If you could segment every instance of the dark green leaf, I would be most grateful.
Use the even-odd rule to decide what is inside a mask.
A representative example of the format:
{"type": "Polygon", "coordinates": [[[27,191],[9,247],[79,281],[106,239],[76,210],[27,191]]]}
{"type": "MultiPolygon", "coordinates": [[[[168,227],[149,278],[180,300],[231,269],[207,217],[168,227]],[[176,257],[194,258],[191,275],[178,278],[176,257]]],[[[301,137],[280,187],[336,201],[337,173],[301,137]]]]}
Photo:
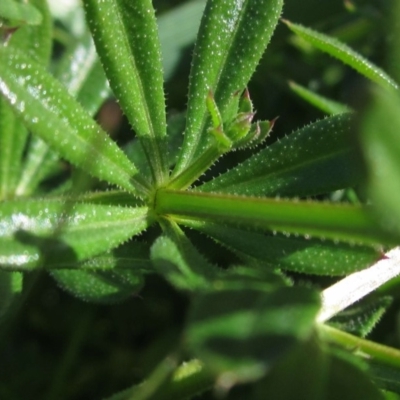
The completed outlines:
{"type": "Polygon", "coordinates": [[[12,47],[0,49],[0,91],[18,115],[22,117],[27,127],[33,132],[38,135],[65,158],[82,168],[94,176],[122,187],[129,191],[135,191],[131,178],[137,173],[135,168],[117,146],[70,96],[62,86],[28,57],[12,47]]]}
{"type": "Polygon", "coordinates": [[[391,304],[393,299],[387,296],[371,300],[370,299],[364,300],[349,308],[343,311],[329,320],[329,324],[337,328],[358,336],[365,337],[369,334],[381,318],[391,304]]]}
{"type": "Polygon", "coordinates": [[[182,224],[196,229],[210,236],[220,243],[236,253],[244,259],[255,259],[264,264],[269,264],[270,268],[277,268],[310,274],[327,275],[345,275],[370,266],[381,257],[381,253],[371,247],[350,245],[344,243],[292,237],[286,237],[282,235],[267,235],[243,230],[209,222],[189,220],[178,220],[182,224]]]}
{"type": "Polygon", "coordinates": [[[255,69],[273,33],[282,9],[283,0],[229,0],[227,1],[208,1],[201,23],[196,44],[190,80],[187,119],[183,148],[175,172],[175,176],[182,172],[204,148],[208,138],[208,115],[206,105],[206,99],[210,89],[215,95],[215,99],[222,114],[227,110],[233,93],[244,89],[255,69]]]}
{"type": "Polygon", "coordinates": [[[153,179],[158,183],[165,181],[168,170],[164,154],[159,142],[166,134],[166,127],[165,104],[163,89],[163,76],[161,64],[161,53],[157,30],[157,25],[151,0],[132,1],[128,0],[111,0],[103,3],[97,0],[85,0],[84,4],[88,23],[93,35],[97,49],[114,93],[118,98],[122,108],[139,137],[143,138],[143,145],[152,170],[153,179]]]}
{"type": "MultiPolygon", "coordinates": [[[[18,272],[6,272],[0,270],[0,325],[1,323],[1,318],[5,315],[15,296],[21,292],[22,288],[22,274],[18,272]]],[[[0,266],[1,262],[2,255],[0,255],[0,266]]]]}
{"type": "Polygon", "coordinates": [[[348,114],[326,118],[309,125],[299,130],[259,152],[235,168],[200,186],[199,190],[209,192],[229,193],[233,194],[262,196],[304,196],[319,194],[346,187],[359,183],[361,176],[355,154],[355,150],[351,144],[351,125],[352,117],[348,114]]]}
{"type": "Polygon", "coordinates": [[[288,288],[282,287],[269,291],[261,290],[225,290],[200,294],[194,299],[190,312],[186,336],[187,345],[192,352],[203,360],[209,368],[217,373],[229,374],[232,383],[255,380],[263,376],[268,369],[299,342],[308,338],[311,333],[315,318],[319,305],[319,297],[317,293],[305,288],[288,288]]]}

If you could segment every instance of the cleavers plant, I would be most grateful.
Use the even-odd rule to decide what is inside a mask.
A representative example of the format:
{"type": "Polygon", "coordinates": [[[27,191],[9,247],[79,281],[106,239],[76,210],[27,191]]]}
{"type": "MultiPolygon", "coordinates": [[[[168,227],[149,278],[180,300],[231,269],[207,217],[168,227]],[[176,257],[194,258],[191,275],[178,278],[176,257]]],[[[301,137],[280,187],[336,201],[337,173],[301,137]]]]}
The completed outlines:
{"type": "MultiPolygon", "coordinates": [[[[324,310],[320,291],[311,284],[299,284],[297,276],[343,276],[363,270],[384,258],[384,252],[400,242],[400,164],[398,64],[392,68],[393,78],[336,39],[288,21],[282,21],[300,39],[346,63],[371,81],[370,103],[358,112],[291,82],[292,90],[330,115],[277,140],[266,143],[277,120],[259,121],[247,87],[282,14],[283,0],[207,0],[193,53],[186,114],[167,119],[161,51],[157,22],[151,0],[82,0],[89,30],[64,55],[50,74],[48,68],[52,45],[51,18],[46,0],[1,1],[0,11],[0,225],[0,317],[23,288],[23,275],[44,268],[62,288],[83,300],[100,303],[119,302],[140,291],[148,274],[158,274],[190,299],[185,327],[178,348],[173,348],[145,382],[115,395],[112,399],[185,399],[206,391],[229,397],[237,387],[246,388],[246,399],[381,399],[400,391],[400,351],[364,339],[391,302],[384,294],[360,303],[326,321],[318,317],[324,310]],[[92,118],[111,89],[135,134],[125,146],[119,147],[92,118]],[[191,229],[205,235],[233,254],[233,266],[214,266],[194,244],[191,229]],[[216,162],[243,150],[248,157],[233,168],[214,173],[216,162]],[[351,192],[355,201],[326,201],[325,194],[351,192]]],[[[393,15],[400,17],[400,8],[394,3],[393,15]]],[[[390,51],[397,57],[399,42],[390,51]]]]}

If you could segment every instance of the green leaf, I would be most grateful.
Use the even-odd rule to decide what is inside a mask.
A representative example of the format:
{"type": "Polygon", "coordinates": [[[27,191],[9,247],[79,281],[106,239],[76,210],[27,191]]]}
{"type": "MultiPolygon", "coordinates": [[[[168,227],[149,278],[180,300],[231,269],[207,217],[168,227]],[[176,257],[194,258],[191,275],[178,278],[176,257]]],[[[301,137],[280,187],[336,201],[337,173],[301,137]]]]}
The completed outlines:
{"type": "Polygon", "coordinates": [[[383,395],[369,377],[365,368],[359,363],[352,362],[353,356],[350,360],[349,354],[345,356],[338,352],[331,355],[329,362],[330,365],[327,385],[324,400],[338,400],[336,399],[347,400],[361,399],[370,400],[382,400],[384,399],[383,395]]]}
{"type": "MultiPolygon", "coordinates": [[[[0,226],[1,239],[13,239],[28,246],[28,251],[34,250],[30,246],[34,246],[39,249],[40,264],[47,263],[54,265],[58,260],[61,251],[64,263],[80,261],[97,255],[113,248],[144,230],[149,224],[146,207],[136,208],[90,204],[83,204],[66,201],[62,199],[44,200],[18,200],[0,203],[0,210],[1,215],[0,226]]],[[[28,263],[32,254],[28,254],[28,263]]]]}
{"type": "Polygon", "coordinates": [[[382,70],[356,52],[346,45],[334,38],[297,24],[284,20],[283,22],[296,34],[317,48],[340,60],[354,69],[372,81],[386,88],[397,89],[398,87],[397,83],[382,70]]]}
{"type": "Polygon", "coordinates": [[[375,207],[382,225],[397,232],[400,232],[398,221],[400,220],[400,127],[400,96],[398,92],[388,91],[377,88],[374,89],[372,103],[365,110],[360,126],[360,138],[361,144],[367,163],[367,167],[368,181],[367,186],[368,192],[375,207]]]}
{"type": "MultiPolygon", "coordinates": [[[[0,324],[2,318],[6,313],[12,302],[15,296],[21,292],[22,288],[22,274],[18,272],[11,272],[13,273],[2,271],[0,269],[0,324]]],[[[2,257],[0,254],[0,261],[2,257]]],[[[0,263],[1,266],[1,260],[0,263]]]]}
{"type": "Polygon", "coordinates": [[[244,260],[255,260],[269,264],[269,268],[276,268],[310,274],[325,275],[345,275],[365,268],[371,265],[381,257],[381,253],[371,247],[351,245],[324,240],[287,237],[280,235],[267,235],[248,231],[209,222],[179,219],[178,222],[208,235],[237,254],[244,260]]]}
{"type": "Polygon", "coordinates": [[[254,400],[272,399],[287,400],[324,400],[326,386],[329,370],[329,357],[322,348],[321,344],[314,335],[309,340],[298,345],[273,368],[264,379],[255,384],[255,388],[254,400]]]}
{"type": "Polygon", "coordinates": [[[120,186],[129,191],[135,191],[132,181],[132,176],[137,172],[134,166],[117,146],[69,95],[60,84],[27,56],[10,47],[0,49],[0,91],[13,108],[14,112],[21,117],[28,128],[34,133],[38,135],[70,162],[84,169],[89,173],[98,178],[120,186]]]}
{"type": "MultiPolygon", "coordinates": [[[[394,393],[400,394],[400,389],[399,372],[398,368],[391,366],[386,365],[375,361],[372,359],[367,361],[369,367],[368,371],[372,377],[373,382],[379,387],[394,393]]],[[[398,397],[393,398],[398,400],[398,397]]]]}
{"type": "MultiPolygon", "coordinates": [[[[14,114],[8,104],[1,97],[0,102],[0,158],[1,162],[0,173],[0,198],[11,198],[14,194],[19,195],[18,187],[17,187],[21,172],[22,155],[26,146],[27,130],[14,114]]],[[[30,3],[38,8],[42,14],[43,19],[40,25],[34,26],[23,26],[13,33],[7,45],[19,48],[30,55],[29,56],[43,64],[47,65],[50,55],[52,43],[51,37],[52,21],[46,0],[35,0],[30,3]]]]}
{"type": "Polygon", "coordinates": [[[81,271],[61,270],[57,271],[53,270],[51,274],[55,279],[61,288],[82,300],[95,303],[106,304],[118,302],[122,301],[135,294],[143,287],[143,279],[139,271],[127,269],[125,270],[101,271],[81,271]]]}
{"type": "Polygon", "coordinates": [[[329,320],[329,324],[337,328],[357,336],[366,337],[372,330],[392,303],[393,299],[388,296],[380,297],[376,299],[370,299],[364,300],[351,307],[341,312],[329,320]]]}
{"type": "Polygon", "coordinates": [[[166,178],[168,171],[164,154],[159,142],[166,134],[165,100],[163,90],[163,76],[161,64],[161,53],[157,30],[157,25],[151,0],[132,1],[128,0],[112,0],[105,2],[97,0],[85,0],[84,5],[88,23],[93,35],[97,49],[113,91],[119,100],[122,108],[139,137],[143,139],[143,144],[148,161],[151,166],[154,181],[158,184],[162,184],[166,178]]]}
{"type": "Polygon", "coordinates": [[[276,26],[283,4],[282,0],[230,0],[226,1],[208,1],[202,20],[199,31],[194,54],[190,79],[187,118],[187,122],[183,147],[174,175],[176,176],[192,163],[193,159],[203,151],[208,139],[207,129],[209,124],[209,120],[206,107],[206,98],[210,90],[214,93],[216,102],[223,115],[228,107],[233,93],[244,89],[253,73],[269,41],[276,26]]]}
{"type": "Polygon", "coordinates": [[[151,249],[151,258],[157,271],[167,279],[171,284],[180,289],[185,290],[199,290],[209,288],[212,278],[215,277],[218,270],[211,265],[197,250],[191,243],[180,229],[175,225],[165,225],[164,230],[168,232],[168,236],[163,236],[157,239],[151,249]]]}
{"type": "Polygon", "coordinates": [[[361,175],[355,155],[355,149],[351,144],[351,115],[345,114],[325,118],[307,126],[263,149],[235,168],[198,187],[200,191],[260,196],[306,196],[324,193],[337,189],[348,187],[358,183],[361,179],[361,175]]]}
{"type": "Polygon", "coordinates": [[[281,287],[270,291],[258,290],[225,290],[200,294],[194,298],[189,315],[188,325],[186,331],[186,342],[189,349],[197,356],[202,359],[209,368],[219,374],[228,374],[232,383],[256,380],[264,375],[268,369],[300,341],[307,339],[312,331],[314,321],[319,305],[319,297],[317,293],[305,288],[289,288],[281,287]]]}
{"type": "Polygon", "coordinates": [[[169,11],[159,17],[157,21],[161,45],[164,74],[164,80],[171,78],[181,58],[182,52],[190,46],[195,40],[200,23],[201,16],[205,6],[205,0],[192,0],[173,8],[169,11]]]}
{"type": "Polygon", "coordinates": [[[171,218],[176,217],[186,217],[197,220],[216,221],[234,226],[238,226],[267,231],[278,231],[288,235],[293,233],[307,236],[315,236],[329,239],[349,241],[353,243],[366,244],[397,243],[396,237],[383,231],[379,228],[371,215],[370,207],[348,205],[350,204],[335,204],[307,201],[295,201],[275,199],[200,193],[194,192],[183,192],[168,190],[158,190],[156,197],[156,212],[160,215],[167,215],[171,218]]]}
{"type": "MultiPolygon", "coordinates": [[[[71,95],[76,98],[86,111],[92,116],[96,113],[103,102],[110,94],[110,90],[92,40],[88,31],[77,42],[66,51],[57,67],[55,74],[56,78],[63,84],[71,95]]],[[[49,177],[59,170],[58,163],[59,156],[42,140],[35,135],[29,143],[29,145],[22,175],[16,191],[18,195],[29,195],[35,190],[42,180],[49,177]]]]}
{"type": "Polygon", "coordinates": [[[9,27],[16,27],[23,24],[36,25],[40,24],[42,21],[42,16],[38,9],[34,5],[27,3],[20,3],[16,1],[12,0],[2,0],[0,4],[0,18],[6,20],[6,25],[9,27]]]}
{"type": "Polygon", "coordinates": [[[300,97],[310,104],[314,106],[324,112],[324,113],[332,115],[346,113],[352,111],[348,106],[338,102],[332,100],[322,96],[290,80],[289,85],[290,89],[300,97]]]}

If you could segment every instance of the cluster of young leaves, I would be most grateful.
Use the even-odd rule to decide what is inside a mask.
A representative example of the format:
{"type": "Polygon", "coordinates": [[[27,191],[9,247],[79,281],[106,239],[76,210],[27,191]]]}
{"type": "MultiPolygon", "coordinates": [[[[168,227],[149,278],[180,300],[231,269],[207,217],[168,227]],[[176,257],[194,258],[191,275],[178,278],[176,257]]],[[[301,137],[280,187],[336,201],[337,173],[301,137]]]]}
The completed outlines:
{"type": "MultiPolygon", "coordinates": [[[[372,399],[384,398],[377,386],[400,392],[398,383],[385,384],[399,365],[391,361],[399,355],[374,359],[374,365],[353,358],[328,344],[336,331],[321,328],[315,321],[320,307],[320,296],[316,289],[295,285],[287,276],[287,271],[339,277],[363,269],[381,257],[382,246],[394,245],[398,240],[399,194],[396,186],[400,170],[397,134],[399,101],[398,86],[392,78],[337,40],[290,22],[284,21],[296,35],[349,65],[377,84],[371,107],[359,121],[346,107],[297,88],[303,96],[330,114],[265,147],[264,142],[275,121],[254,121],[256,116],[247,85],[279,21],[284,0],[207,1],[201,22],[193,56],[184,132],[171,120],[167,121],[163,82],[162,53],[152,1],[83,0],[89,32],[65,53],[52,75],[48,70],[51,46],[51,19],[46,0],[33,0],[28,5],[36,11],[26,18],[27,5],[9,0],[0,9],[2,40],[0,49],[0,282],[3,288],[0,307],[6,309],[14,294],[22,289],[21,273],[46,268],[61,287],[84,300],[105,303],[123,300],[141,289],[146,274],[158,273],[177,289],[192,294],[182,348],[203,363],[184,378],[177,378],[167,361],[143,384],[113,398],[163,398],[169,390],[174,398],[185,398],[215,384],[224,391],[239,383],[253,383],[251,398],[294,398],[320,399],[344,397],[372,399]],[[109,92],[108,82],[136,136],[122,150],[92,118],[109,92]],[[236,255],[239,263],[225,270],[211,264],[192,243],[185,228],[198,230],[236,255]],[[320,202],[316,196],[362,184],[366,176],[359,159],[360,147],[366,157],[369,175],[367,190],[376,207],[359,204],[320,202]],[[252,156],[234,168],[204,183],[199,179],[219,159],[241,149],[252,149],[252,156]],[[154,243],[131,239],[157,224],[161,233],[154,243]],[[47,183],[56,173],[69,176],[46,192],[47,183]],[[82,181],[97,189],[109,184],[107,190],[83,191],[82,181]],[[357,123],[362,134],[357,142],[351,136],[357,123]]],[[[343,316],[333,323],[342,330],[366,335],[390,302],[386,299],[343,316]]]]}

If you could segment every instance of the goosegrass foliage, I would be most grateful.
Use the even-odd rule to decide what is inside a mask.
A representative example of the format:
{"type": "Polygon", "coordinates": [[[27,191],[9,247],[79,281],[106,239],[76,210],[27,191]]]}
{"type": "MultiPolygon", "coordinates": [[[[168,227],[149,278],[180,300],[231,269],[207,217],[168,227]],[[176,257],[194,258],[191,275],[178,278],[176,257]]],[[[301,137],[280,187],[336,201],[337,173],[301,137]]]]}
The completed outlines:
{"type": "MultiPolygon", "coordinates": [[[[338,40],[288,21],[283,22],[301,39],[349,65],[374,83],[370,107],[356,117],[349,107],[291,84],[298,94],[330,115],[304,127],[267,146],[265,142],[277,120],[259,121],[246,87],[281,17],[283,0],[247,0],[207,1],[200,24],[192,60],[186,115],[167,119],[163,81],[162,54],[155,11],[150,0],[83,0],[88,31],[67,50],[57,66],[48,72],[52,42],[51,17],[45,0],[34,0],[27,3],[7,0],[0,7],[2,43],[0,47],[0,218],[1,314],[5,313],[14,296],[23,290],[23,274],[45,268],[62,288],[85,301],[102,303],[119,302],[139,292],[148,274],[158,274],[191,299],[180,348],[171,350],[171,357],[161,363],[145,383],[117,394],[113,398],[188,398],[214,386],[224,393],[237,384],[253,384],[247,398],[313,399],[344,398],[382,399],[384,389],[400,393],[400,383],[393,378],[400,367],[398,351],[351,335],[367,335],[391,302],[386,296],[364,303],[332,320],[332,326],[315,322],[321,306],[319,291],[288,278],[292,272],[313,275],[341,276],[367,268],[382,257],[382,250],[398,244],[400,211],[399,93],[395,80],[338,40]],[[92,118],[111,89],[135,132],[130,142],[121,149],[92,118]],[[196,247],[188,228],[202,233],[233,253],[238,261],[228,268],[215,267],[196,247]],[[203,174],[232,152],[246,150],[250,157],[235,167],[204,182],[203,174]],[[362,186],[372,204],[326,201],[328,193],[362,186]],[[180,366],[182,353],[198,360],[180,366]],[[354,355],[339,348],[362,349],[354,355]],[[155,242],[145,240],[159,232],[155,242]],[[152,235],[141,235],[152,226],[152,235]]],[[[192,5],[197,10],[205,6],[196,1],[192,5]]]]}

